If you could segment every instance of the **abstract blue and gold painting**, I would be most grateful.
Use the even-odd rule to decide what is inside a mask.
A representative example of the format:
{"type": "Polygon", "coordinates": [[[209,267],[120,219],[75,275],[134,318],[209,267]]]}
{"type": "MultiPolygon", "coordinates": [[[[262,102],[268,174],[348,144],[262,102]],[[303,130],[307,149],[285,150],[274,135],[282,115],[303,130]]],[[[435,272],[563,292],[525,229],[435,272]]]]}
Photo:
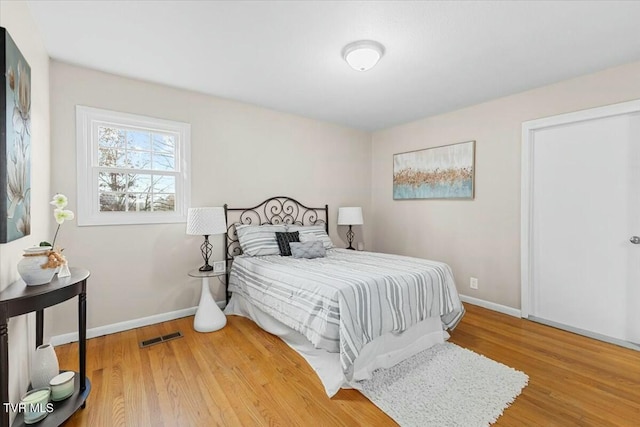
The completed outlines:
{"type": "Polygon", "coordinates": [[[461,143],[396,154],[393,160],[393,196],[394,200],[413,199],[474,199],[475,140],[461,143]]]}

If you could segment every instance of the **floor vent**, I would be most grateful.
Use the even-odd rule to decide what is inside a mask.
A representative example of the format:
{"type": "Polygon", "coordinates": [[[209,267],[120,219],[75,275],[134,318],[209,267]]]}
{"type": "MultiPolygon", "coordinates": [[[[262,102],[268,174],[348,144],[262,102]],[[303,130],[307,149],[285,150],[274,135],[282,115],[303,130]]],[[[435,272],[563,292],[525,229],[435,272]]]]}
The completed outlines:
{"type": "Polygon", "coordinates": [[[180,331],[178,331],[166,335],[152,338],[140,342],[140,348],[145,348],[157,344],[175,339],[184,337],[180,331]]]}

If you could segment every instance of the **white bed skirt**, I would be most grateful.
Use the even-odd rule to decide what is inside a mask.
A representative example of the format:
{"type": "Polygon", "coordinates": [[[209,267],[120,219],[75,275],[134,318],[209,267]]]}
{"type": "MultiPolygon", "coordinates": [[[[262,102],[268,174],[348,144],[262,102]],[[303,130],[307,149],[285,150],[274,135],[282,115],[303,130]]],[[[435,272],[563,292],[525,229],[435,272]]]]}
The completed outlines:
{"type": "Polygon", "coordinates": [[[442,329],[442,323],[439,317],[429,318],[417,324],[400,334],[387,333],[366,344],[362,349],[354,364],[353,378],[346,378],[341,368],[339,353],[331,353],[325,350],[316,348],[302,335],[252,305],[248,301],[238,294],[234,293],[224,311],[228,315],[238,315],[251,319],[264,330],[279,337],[306,360],[318,375],[328,396],[332,397],[342,388],[358,388],[358,382],[370,378],[373,371],[380,368],[388,368],[432,346],[443,342],[449,338],[449,334],[442,329]]]}

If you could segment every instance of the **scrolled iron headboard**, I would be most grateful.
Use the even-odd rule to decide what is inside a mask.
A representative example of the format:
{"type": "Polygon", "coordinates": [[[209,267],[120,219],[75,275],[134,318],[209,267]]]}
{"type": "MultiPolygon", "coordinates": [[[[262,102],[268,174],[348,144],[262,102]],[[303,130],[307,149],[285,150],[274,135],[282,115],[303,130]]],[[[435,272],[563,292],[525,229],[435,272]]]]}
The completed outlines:
{"type": "Polygon", "coordinates": [[[234,224],[253,224],[257,225],[274,224],[307,225],[315,225],[324,224],[327,235],[329,232],[328,205],[321,207],[309,207],[292,198],[284,196],[276,196],[268,199],[255,206],[247,208],[233,208],[225,204],[224,208],[227,227],[225,253],[227,271],[226,276],[228,284],[231,265],[234,257],[242,254],[234,224]]]}

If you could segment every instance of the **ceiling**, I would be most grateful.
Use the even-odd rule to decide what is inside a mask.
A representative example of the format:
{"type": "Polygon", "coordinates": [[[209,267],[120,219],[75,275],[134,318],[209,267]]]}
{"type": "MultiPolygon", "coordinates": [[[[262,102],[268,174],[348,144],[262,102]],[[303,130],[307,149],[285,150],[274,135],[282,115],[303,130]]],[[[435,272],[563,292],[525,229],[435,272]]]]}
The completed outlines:
{"type": "Polygon", "coordinates": [[[371,131],[460,108],[628,62],[640,60],[640,2],[594,1],[478,1],[474,2],[344,1],[100,1],[28,1],[51,58],[116,74],[246,102],[281,111],[371,131]],[[377,66],[368,72],[353,71],[340,57],[344,45],[359,39],[373,39],[385,45],[386,53],[377,66]]]}

